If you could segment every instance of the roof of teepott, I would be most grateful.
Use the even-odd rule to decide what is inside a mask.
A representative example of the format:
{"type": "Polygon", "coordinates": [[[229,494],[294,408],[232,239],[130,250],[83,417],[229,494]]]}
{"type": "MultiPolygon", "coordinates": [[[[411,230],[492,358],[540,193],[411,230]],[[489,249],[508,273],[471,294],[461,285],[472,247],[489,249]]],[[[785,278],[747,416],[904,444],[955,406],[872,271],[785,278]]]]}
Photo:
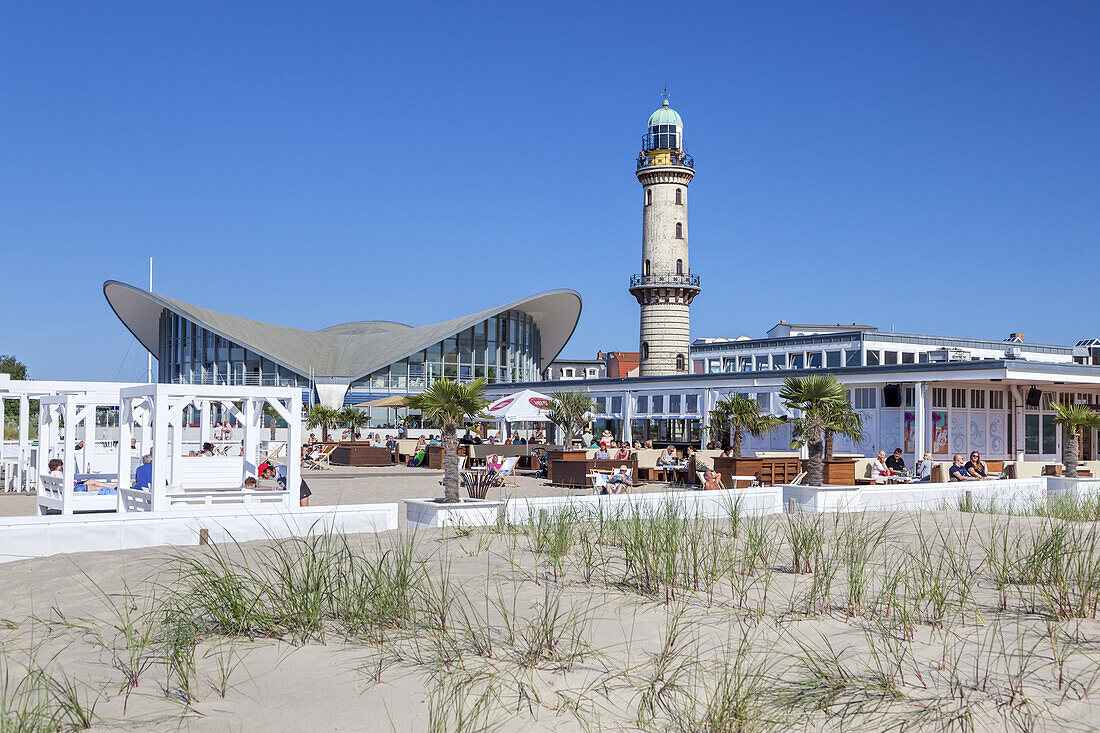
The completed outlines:
{"type": "Polygon", "coordinates": [[[560,352],[574,331],[581,311],[581,297],[576,291],[565,289],[547,291],[477,313],[434,324],[416,327],[389,321],[356,321],[332,326],[316,331],[276,325],[223,313],[170,298],[121,282],[110,280],[103,284],[104,294],[116,315],[147,350],[158,356],[160,312],[166,309],[201,325],[205,328],[302,374],[308,374],[311,368],[316,376],[356,379],[408,356],[492,316],[511,310],[521,310],[532,317],[539,329],[542,344],[540,369],[545,369],[560,352]]]}

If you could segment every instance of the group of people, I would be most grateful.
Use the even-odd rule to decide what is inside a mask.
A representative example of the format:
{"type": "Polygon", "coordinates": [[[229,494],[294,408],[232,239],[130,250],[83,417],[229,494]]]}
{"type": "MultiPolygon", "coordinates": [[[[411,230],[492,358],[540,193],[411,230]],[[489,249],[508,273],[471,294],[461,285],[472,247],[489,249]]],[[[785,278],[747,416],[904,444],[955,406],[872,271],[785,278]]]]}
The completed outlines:
{"type": "MultiPolygon", "coordinates": [[[[988,465],[981,457],[979,451],[972,451],[968,461],[963,454],[954,454],[952,465],[949,469],[949,481],[993,480],[997,477],[989,476],[988,465]]],[[[894,475],[908,476],[908,472],[901,448],[896,448],[889,457],[884,450],[878,451],[875,462],[871,465],[871,478],[877,482],[884,482],[894,475]]],[[[921,460],[917,462],[913,476],[914,480],[921,482],[931,482],[932,470],[934,462],[931,452],[925,452],[921,460]]]]}

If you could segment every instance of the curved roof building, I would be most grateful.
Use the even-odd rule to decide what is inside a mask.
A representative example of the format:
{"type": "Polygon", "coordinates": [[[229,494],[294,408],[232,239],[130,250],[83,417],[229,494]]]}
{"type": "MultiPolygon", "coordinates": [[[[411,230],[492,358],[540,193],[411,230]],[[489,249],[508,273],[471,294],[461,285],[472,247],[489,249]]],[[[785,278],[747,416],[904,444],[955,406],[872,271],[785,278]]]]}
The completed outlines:
{"type": "Polygon", "coordinates": [[[145,348],[158,358],[160,382],[276,385],[315,388],[321,403],[335,407],[389,395],[417,393],[440,376],[466,381],[482,376],[490,383],[536,381],[569,340],[580,316],[581,296],[573,290],[548,291],[464,317],[418,327],[387,321],[358,321],[332,326],[316,331],[280,326],[223,313],[165,297],[119,281],[106,281],[102,289],[116,315],[145,348]]]}

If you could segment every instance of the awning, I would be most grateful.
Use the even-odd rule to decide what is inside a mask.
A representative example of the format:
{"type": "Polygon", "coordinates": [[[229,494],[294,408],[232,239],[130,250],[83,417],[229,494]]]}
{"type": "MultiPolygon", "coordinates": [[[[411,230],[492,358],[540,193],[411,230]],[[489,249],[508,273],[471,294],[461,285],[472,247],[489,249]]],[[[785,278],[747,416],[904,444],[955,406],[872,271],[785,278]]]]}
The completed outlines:
{"type": "Polygon", "coordinates": [[[548,419],[546,409],[549,398],[545,395],[526,388],[525,390],[497,400],[486,408],[486,412],[493,420],[509,422],[521,422],[544,421],[548,419]]]}
{"type": "Polygon", "coordinates": [[[354,407],[366,407],[393,408],[404,407],[406,396],[393,395],[365,402],[355,404],[354,407]]]}

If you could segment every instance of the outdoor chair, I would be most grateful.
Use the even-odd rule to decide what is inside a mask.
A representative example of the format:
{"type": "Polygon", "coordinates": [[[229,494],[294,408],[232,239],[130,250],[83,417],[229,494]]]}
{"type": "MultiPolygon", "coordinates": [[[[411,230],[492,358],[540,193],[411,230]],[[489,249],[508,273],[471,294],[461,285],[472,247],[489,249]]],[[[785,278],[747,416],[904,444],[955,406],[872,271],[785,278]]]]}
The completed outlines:
{"type": "Polygon", "coordinates": [[[791,481],[791,486],[801,486],[803,481],[806,479],[806,473],[804,470],[803,472],[794,477],[791,481]]]}
{"type": "Polygon", "coordinates": [[[517,487],[520,486],[515,479],[515,470],[519,460],[518,456],[506,458],[498,473],[501,480],[501,486],[506,484],[517,487]]]}
{"type": "Polygon", "coordinates": [[[331,454],[336,448],[336,444],[330,444],[322,447],[321,453],[316,459],[307,457],[302,463],[302,467],[311,470],[332,470],[333,468],[330,462],[331,454]]]}

